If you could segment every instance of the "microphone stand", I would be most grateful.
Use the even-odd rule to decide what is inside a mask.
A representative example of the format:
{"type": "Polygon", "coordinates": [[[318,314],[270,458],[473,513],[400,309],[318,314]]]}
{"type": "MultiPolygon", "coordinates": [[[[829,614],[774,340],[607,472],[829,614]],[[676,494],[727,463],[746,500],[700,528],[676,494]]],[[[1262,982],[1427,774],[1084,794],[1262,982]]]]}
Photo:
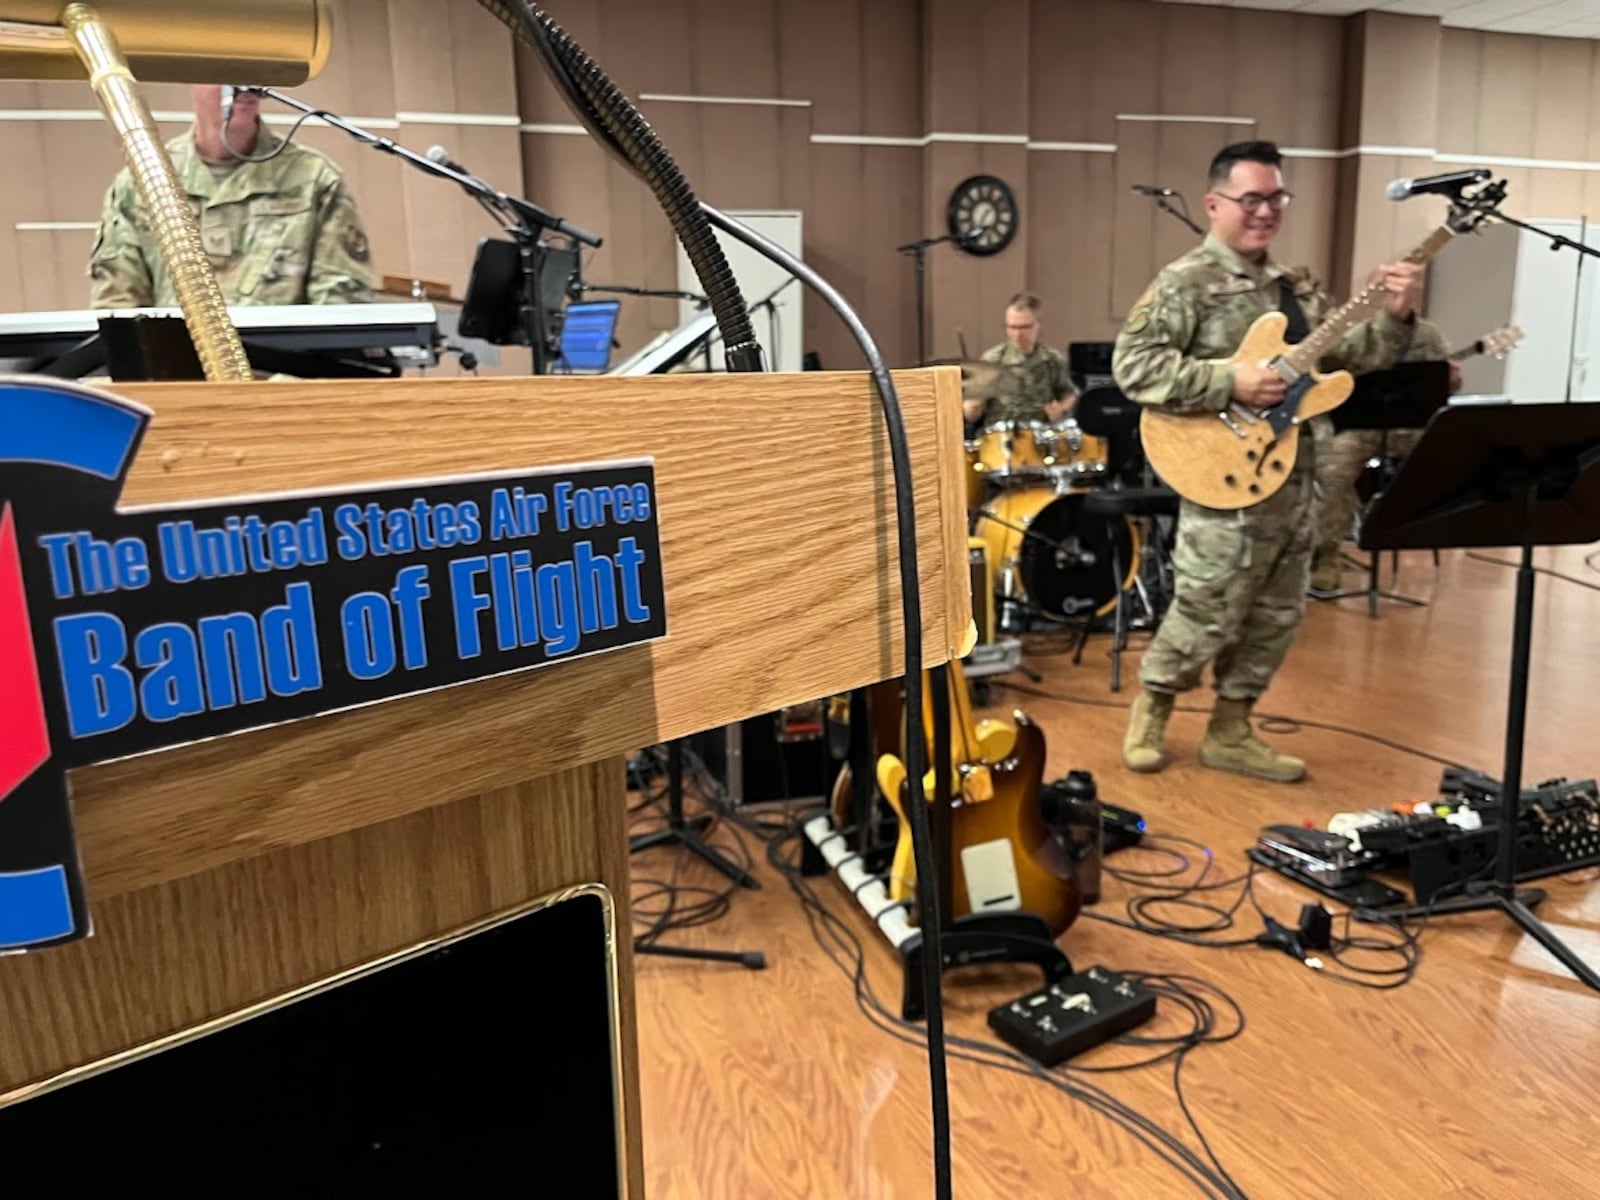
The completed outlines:
{"type": "Polygon", "coordinates": [[[343,131],[361,144],[395,156],[425,173],[454,182],[499,221],[501,228],[518,246],[523,272],[520,320],[533,356],[533,374],[546,374],[552,351],[545,323],[540,284],[544,255],[541,233],[547,230],[592,248],[599,248],[604,240],[525,199],[502,192],[480,178],[417,153],[388,138],[370,132],[326,110],[316,108],[272,88],[252,87],[238,89],[271,99],[343,131]]]}
{"type": "Polygon", "coordinates": [[[1198,236],[1205,237],[1205,231],[1185,213],[1181,213],[1169,204],[1165,196],[1157,198],[1157,207],[1161,210],[1170,214],[1179,220],[1198,236]]]}
{"type": "Polygon", "coordinates": [[[791,276],[770,293],[750,306],[748,311],[752,316],[765,308],[768,315],[769,331],[769,361],[773,371],[782,371],[779,354],[779,318],[776,301],[786,290],[797,282],[797,277],[791,276]]]}
{"type": "Polygon", "coordinates": [[[1198,236],[1205,237],[1205,231],[1185,211],[1181,212],[1170,204],[1167,194],[1146,192],[1141,192],[1154,200],[1157,208],[1171,215],[1182,223],[1198,236]]]}
{"type": "MultiPolygon", "coordinates": [[[[1451,208],[1478,212],[1494,218],[1500,222],[1535,234],[1549,241],[1551,252],[1558,252],[1564,248],[1576,251],[1579,255],[1575,284],[1580,301],[1585,258],[1600,257],[1599,249],[1506,215],[1499,207],[1507,192],[1507,181],[1502,179],[1491,184],[1486,184],[1470,199],[1459,193],[1450,198],[1451,208]]],[[[1568,403],[1573,400],[1573,378],[1572,363],[1576,356],[1578,312],[1581,306],[1575,302],[1575,316],[1569,347],[1569,365],[1565,399],[1568,403]]]]}
{"type": "Polygon", "coordinates": [[[930,247],[944,243],[958,243],[963,240],[953,235],[945,235],[940,237],[926,238],[897,247],[897,253],[913,256],[915,263],[916,287],[916,326],[917,366],[924,366],[927,361],[926,338],[926,255],[930,247]]]}

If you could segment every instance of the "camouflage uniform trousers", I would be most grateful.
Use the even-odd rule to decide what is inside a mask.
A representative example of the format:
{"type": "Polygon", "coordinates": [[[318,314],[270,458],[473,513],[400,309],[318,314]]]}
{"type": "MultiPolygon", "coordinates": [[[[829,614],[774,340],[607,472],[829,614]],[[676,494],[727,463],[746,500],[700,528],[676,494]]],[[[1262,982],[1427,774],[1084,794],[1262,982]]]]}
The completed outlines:
{"type": "Polygon", "coordinates": [[[1356,485],[1368,463],[1386,449],[1389,454],[1400,457],[1408,456],[1420,439],[1421,430],[1390,430],[1385,448],[1382,431],[1374,430],[1351,430],[1333,436],[1319,446],[1316,467],[1316,479],[1320,497],[1317,514],[1318,543],[1314,562],[1319,566],[1337,562],[1344,539],[1352,535],[1360,501],[1356,485]]]}
{"type": "Polygon", "coordinates": [[[1311,437],[1301,437],[1300,461],[1282,489],[1269,499],[1241,511],[1221,511],[1182,501],[1177,529],[1175,598],[1141,663],[1141,682],[1148,690],[1177,694],[1200,686],[1206,665],[1213,662],[1217,695],[1225,699],[1254,700],[1264,693],[1288,653],[1303,618],[1315,536],[1315,455],[1311,437]]]}

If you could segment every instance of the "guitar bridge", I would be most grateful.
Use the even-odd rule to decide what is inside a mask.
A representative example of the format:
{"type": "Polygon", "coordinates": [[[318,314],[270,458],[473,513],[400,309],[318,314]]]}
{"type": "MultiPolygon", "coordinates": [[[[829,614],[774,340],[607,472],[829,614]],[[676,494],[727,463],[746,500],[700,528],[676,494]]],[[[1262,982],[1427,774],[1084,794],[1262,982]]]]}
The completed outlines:
{"type": "Polygon", "coordinates": [[[1242,418],[1246,421],[1252,423],[1260,419],[1236,407],[1221,411],[1218,415],[1221,420],[1237,438],[1244,439],[1247,435],[1246,431],[1238,422],[1237,418],[1242,418]]]}

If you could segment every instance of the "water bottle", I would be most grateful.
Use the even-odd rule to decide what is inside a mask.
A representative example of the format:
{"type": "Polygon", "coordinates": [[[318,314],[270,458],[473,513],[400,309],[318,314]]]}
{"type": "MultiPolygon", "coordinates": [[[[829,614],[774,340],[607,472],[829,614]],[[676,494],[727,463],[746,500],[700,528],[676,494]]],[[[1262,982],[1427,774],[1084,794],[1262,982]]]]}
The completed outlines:
{"type": "Polygon", "coordinates": [[[1072,771],[1062,786],[1065,796],[1065,844],[1074,865],[1077,882],[1085,904],[1096,904],[1100,897],[1104,837],[1104,824],[1096,784],[1092,773],[1085,771],[1072,771]]]}

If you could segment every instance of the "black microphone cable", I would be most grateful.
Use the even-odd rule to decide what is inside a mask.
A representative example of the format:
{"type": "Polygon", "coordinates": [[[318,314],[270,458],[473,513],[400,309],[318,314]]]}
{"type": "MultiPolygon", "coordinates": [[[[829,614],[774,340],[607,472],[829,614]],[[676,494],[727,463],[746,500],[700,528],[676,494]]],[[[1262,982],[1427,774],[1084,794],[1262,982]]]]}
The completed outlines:
{"type": "MultiPolygon", "coordinates": [[[[759,370],[761,355],[744,302],[712,228],[720,228],[791,271],[827,302],[851,331],[866,359],[883,408],[895,486],[904,633],[906,712],[922,712],[922,625],[912,473],[902,411],[893,381],[874,340],[850,305],[813,270],[768,240],[698,199],[644,117],[602,70],[538,5],[525,0],[478,0],[488,10],[537,51],[564,100],[603,147],[644,179],[671,221],[711,301],[726,346],[730,370],[759,370]]],[[[952,1197],[949,1108],[942,1001],[943,958],[939,901],[923,778],[928,757],[922,721],[907,721],[907,761],[914,857],[917,866],[924,950],[923,963],[934,1152],[935,1195],[940,1200],[952,1197]]]]}

